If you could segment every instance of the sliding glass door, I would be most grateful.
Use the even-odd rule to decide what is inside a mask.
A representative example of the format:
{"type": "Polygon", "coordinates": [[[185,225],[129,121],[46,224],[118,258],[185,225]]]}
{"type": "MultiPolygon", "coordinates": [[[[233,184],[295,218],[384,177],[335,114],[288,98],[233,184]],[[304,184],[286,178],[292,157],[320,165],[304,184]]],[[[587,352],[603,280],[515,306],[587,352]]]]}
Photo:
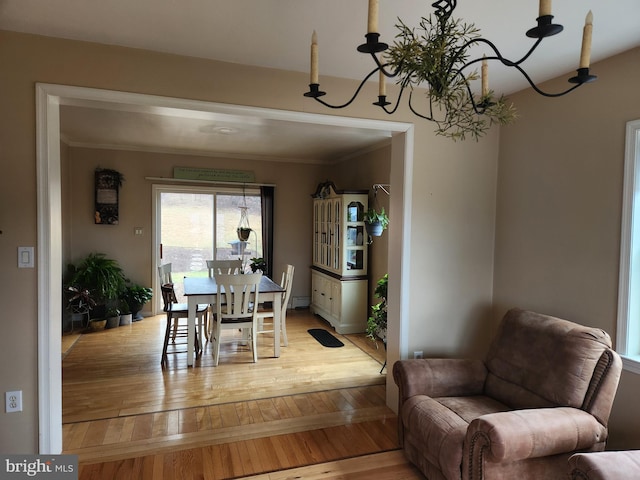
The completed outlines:
{"type": "Polygon", "coordinates": [[[193,187],[155,186],[155,203],[156,261],[155,270],[157,278],[157,265],[172,263],[172,275],[179,301],[183,301],[182,297],[182,279],[186,276],[204,276],[208,274],[206,261],[212,259],[242,259],[245,271],[250,271],[250,258],[263,256],[262,249],[262,209],[260,192],[255,189],[211,188],[193,187]],[[245,206],[249,225],[252,230],[247,241],[239,241],[237,230],[245,206]]]}

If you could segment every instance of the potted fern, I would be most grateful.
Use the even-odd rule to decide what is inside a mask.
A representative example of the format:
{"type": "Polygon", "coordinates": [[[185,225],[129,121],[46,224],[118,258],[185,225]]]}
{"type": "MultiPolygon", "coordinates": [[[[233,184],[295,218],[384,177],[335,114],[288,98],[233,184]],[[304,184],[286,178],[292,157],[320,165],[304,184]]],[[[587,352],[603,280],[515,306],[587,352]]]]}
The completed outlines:
{"type": "Polygon", "coordinates": [[[69,265],[69,284],[77,286],[87,289],[96,303],[91,312],[91,318],[105,318],[106,314],[106,310],[110,307],[116,307],[121,293],[124,289],[125,285],[125,277],[122,269],[116,260],[108,258],[105,254],[99,253],[91,253],[76,265],[69,265]]]}

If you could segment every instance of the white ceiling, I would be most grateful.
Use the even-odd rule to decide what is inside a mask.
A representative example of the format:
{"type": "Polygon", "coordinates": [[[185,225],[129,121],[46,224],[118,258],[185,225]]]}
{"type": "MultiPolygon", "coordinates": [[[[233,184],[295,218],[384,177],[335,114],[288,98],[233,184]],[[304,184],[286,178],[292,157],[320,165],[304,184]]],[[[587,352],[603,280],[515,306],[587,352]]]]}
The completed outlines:
{"type": "MultiPolygon", "coordinates": [[[[355,47],[364,41],[367,17],[367,0],[107,0],[0,0],[0,29],[139,48],[237,63],[304,72],[308,71],[311,32],[316,29],[319,37],[321,84],[323,75],[360,79],[373,69],[371,58],[356,52],[355,47]]],[[[177,122],[178,114],[165,119],[163,114],[131,111],[120,107],[103,109],[86,105],[63,107],[63,136],[73,144],[181,151],[185,149],[198,154],[214,151],[241,156],[300,158],[304,161],[324,161],[330,155],[341,155],[384,140],[387,133],[345,130],[296,126],[285,122],[257,125],[224,118],[191,118],[177,122]],[[234,135],[223,134],[215,128],[228,126],[237,130],[234,135]],[[146,135],[131,136],[133,126],[146,129],[146,135]],[[317,157],[309,158],[309,144],[318,150],[317,157]],[[334,143],[338,146],[335,152],[326,147],[334,143]]],[[[536,83],[561,75],[571,76],[578,64],[584,19],[589,9],[595,15],[591,63],[640,45],[640,0],[556,0],[552,6],[554,21],[564,26],[563,33],[545,40],[524,66],[536,83]]],[[[534,26],[539,2],[506,0],[461,0],[453,16],[480,27],[483,36],[498,46],[507,58],[520,58],[532,43],[524,31],[534,26]]],[[[398,17],[411,27],[433,11],[430,0],[380,0],[380,39],[392,44],[398,17]]],[[[498,93],[509,94],[527,87],[526,81],[518,74],[492,64],[490,68],[490,87],[498,93]]],[[[301,93],[308,87],[301,84],[301,93]]]]}

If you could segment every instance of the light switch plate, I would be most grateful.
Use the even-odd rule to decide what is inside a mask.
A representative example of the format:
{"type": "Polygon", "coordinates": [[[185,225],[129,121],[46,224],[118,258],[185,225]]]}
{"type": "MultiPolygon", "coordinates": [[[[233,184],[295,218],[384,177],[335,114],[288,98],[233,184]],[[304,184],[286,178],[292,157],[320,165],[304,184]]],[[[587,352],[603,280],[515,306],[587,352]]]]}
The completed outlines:
{"type": "Polygon", "coordinates": [[[34,247],[18,247],[18,268],[34,268],[34,247]]]}

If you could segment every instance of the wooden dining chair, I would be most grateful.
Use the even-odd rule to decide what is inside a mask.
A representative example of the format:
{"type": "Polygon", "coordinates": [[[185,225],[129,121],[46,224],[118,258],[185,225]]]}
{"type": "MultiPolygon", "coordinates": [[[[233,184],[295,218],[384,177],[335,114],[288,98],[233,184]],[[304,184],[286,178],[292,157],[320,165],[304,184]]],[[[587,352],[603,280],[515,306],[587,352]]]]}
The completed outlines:
{"type": "Polygon", "coordinates": [[[215,273],[224,274],[236,274],[241,273],[242,269],[242,259],[236,259],[234,260],[207,260],[206,262],[209,274],[209,277],[213,277],[215,273]]]}
{"type": "MultiPolygon", "coordinates": [[[[172,337],[172,342],[173,346],[186,345],[186,342],[176,342],[176,339],[187,338],[188,334],[188,308],[187,304],[177,302],[173,284],[169,283],[161,286],[163,302],[163,309],[166,313],[166,326],[161,360],[161,364],[164,368],[168,363],[169,338],[172,337]]],[[[199,305],[196,312],[199,322],[203,322],[205,317],[208,313],[208,305],[199,305]]],[[[195,340],[194,344],[196,355],[199,356],[202,350],[201,343],[198,334],[198,325],[196,322],[195,329],[195,340]]],[[[179,350],[174,347],[170,353],[184,353],[188,350],[179,350]]]]}
{"type": "Polygon", "coordinates": [[[253,302],[257,304],[259,296],[259,284],[263,273],[237,275],[233,274],[214,274],[217,286],[216,307],[216,312],[212,319],[213,330],[211,337],[213,344],[214,367],[219,364],[220,346],[222,342],[222,331],[226,329],[240,329],[249,336],[243,337],[251,342],[254,363],[257,362],[257,342],[256,338],[257,316],[257,309],[251,307],[253,302]]]}
{"type": "MultiPolygon", "coordinates": [[[[286,316],[289,300],[291,293],[295,268],[294,266],[289,264],[286,268],[282,275],[280,286],[284,288],[285,292],[282,297],[281,310],[281,321],[280,323],[282,340],[284,346],[288,346],[288,340],[286,330],[286,316]]],[[[267,309],[261,308],[258,312],[258,327],[257,334],[274,332],[274,324],[275,322],[273,309],[267,309]],[[270,318],[271,322],[264,322],[270,318]]]]}
{"type": "MultiPolygon", "coordinates": [[[[172,285],[172,290],[174,283],[172,277],[172,263],[167,263],[159,266],[158,271],[161,286],[166,285],[172,285]]],[[[207,304],[197,304],[197,312],[200,313],[205,308],[207,311],[202,320],[206,339],[208,340],[209,318],[209,309],[207,304]]],[[[175,342],[179,325],[177,319],[173,326],[172,340],[175,342]]],[[[184,306],[185,310],[187,309],[187,303],[179,303],[173,306],[174,311],[180,310],[177,306],[184,306]]],[[[177,301],[175,290],[173,290],[173,297],[174,301],[177,301]]],[[[166,303],[165,301],[163,308],[166,308],[166,303]]]]}

